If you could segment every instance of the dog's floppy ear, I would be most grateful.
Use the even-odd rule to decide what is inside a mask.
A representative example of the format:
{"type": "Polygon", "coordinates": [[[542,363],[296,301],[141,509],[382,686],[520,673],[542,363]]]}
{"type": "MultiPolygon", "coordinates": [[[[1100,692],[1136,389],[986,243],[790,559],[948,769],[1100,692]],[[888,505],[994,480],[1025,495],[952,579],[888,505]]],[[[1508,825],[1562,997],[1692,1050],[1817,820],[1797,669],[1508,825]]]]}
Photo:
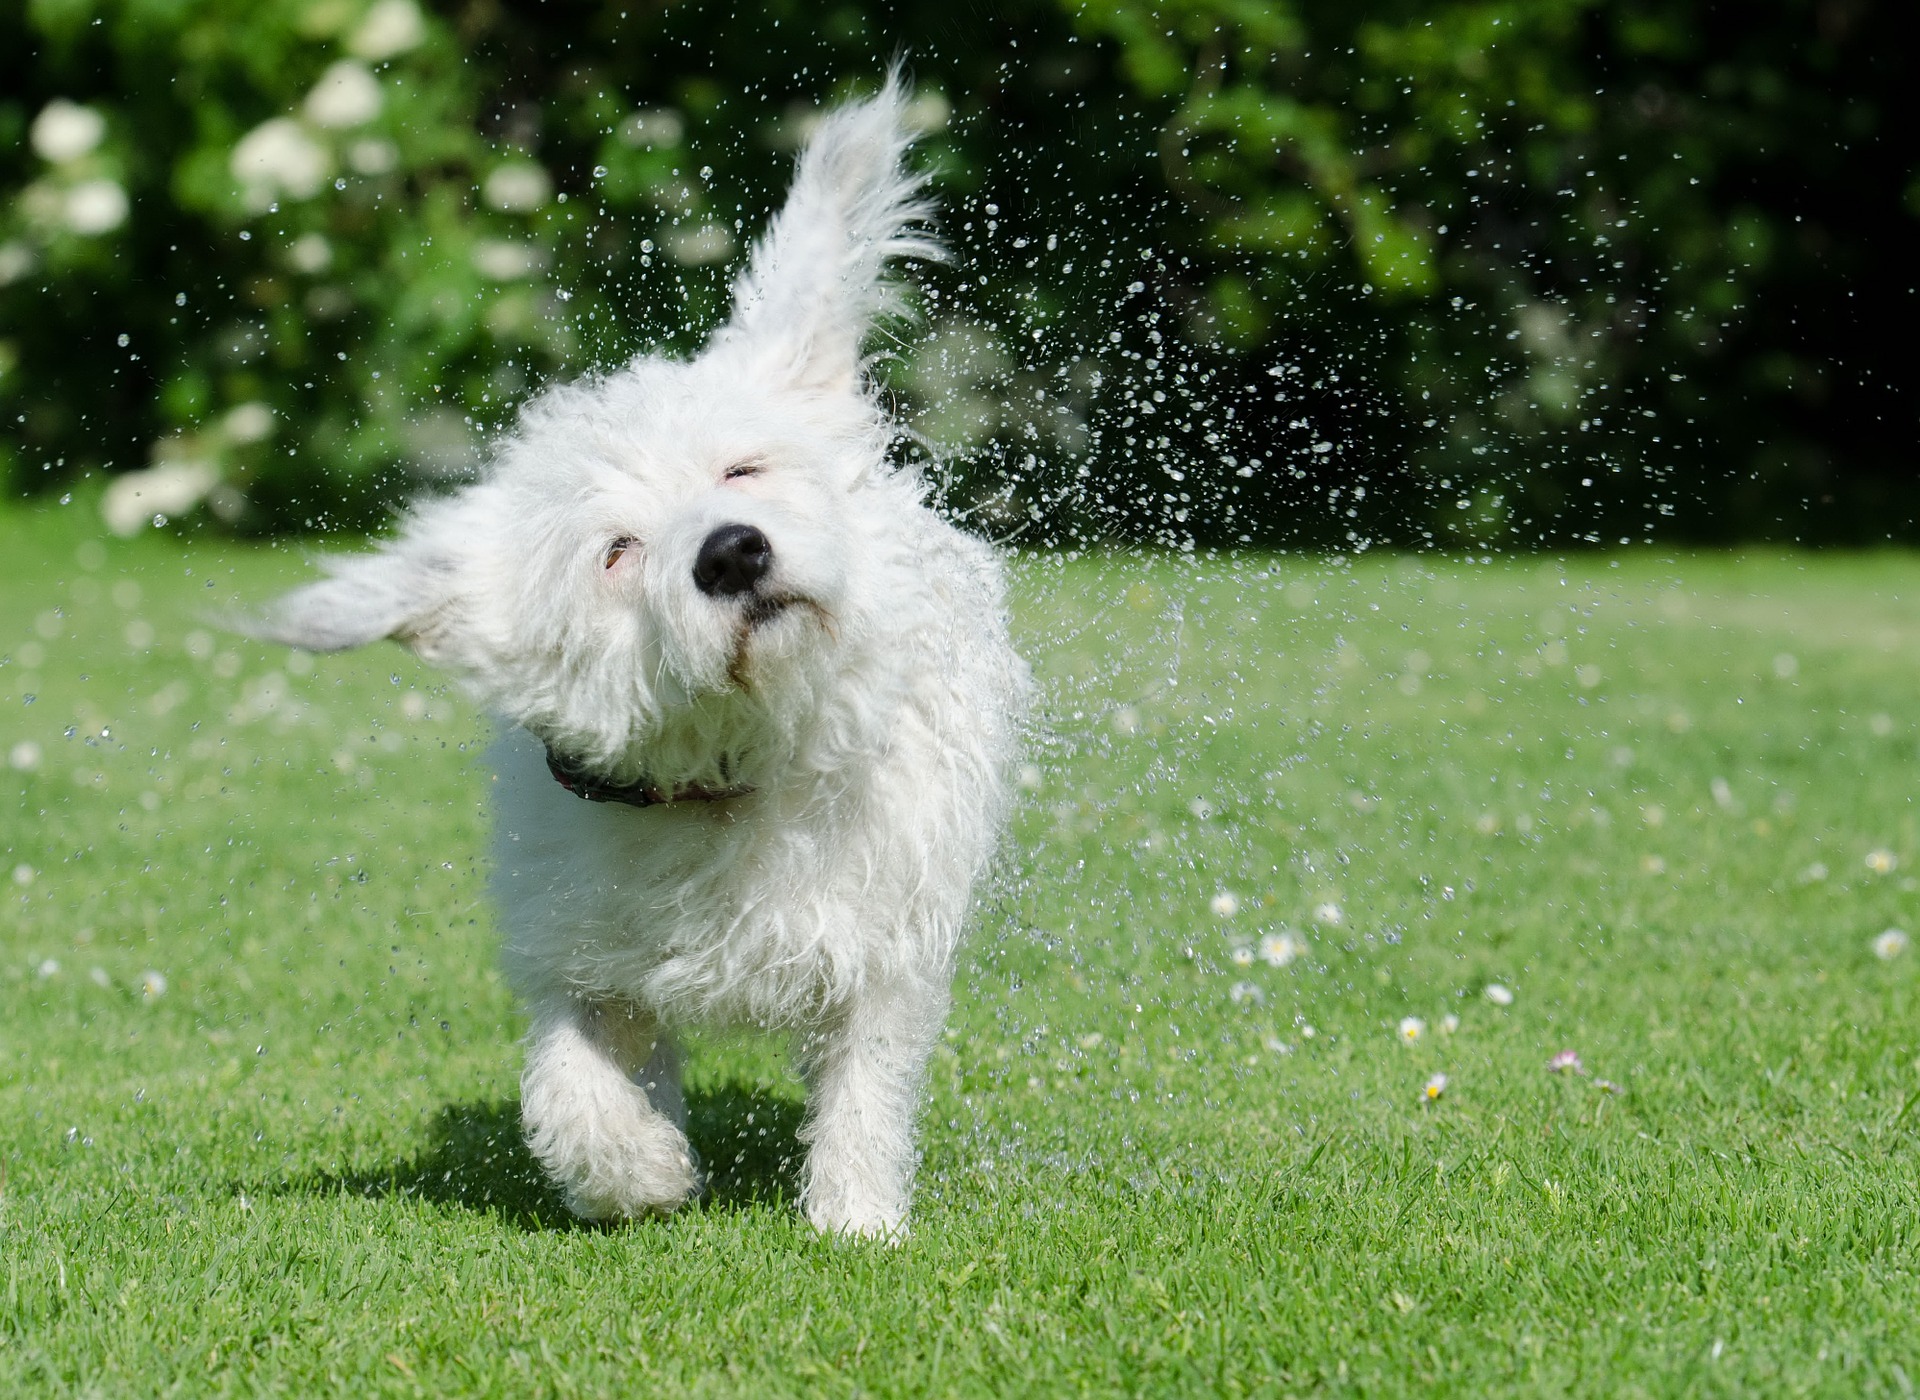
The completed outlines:
{"type": "Polygon", "coordinates": [[[234,630],[253,637],[316,651],[344,650],[388,637],[401,642],[428,660],[444,659],[460,614],[460,560],[449,546],[446,511],[410,517],[399,536],[366,553],[323,556],[317,562],[328,577],[283,595],[257,612],[221,620],[234,630]]]}
{"type": "Polygon", "coordinates": [[[884,265],[894,257],[938,260],[944,253],[930,235],[918,228],[932,211],[921,195],[923,180],[902,164],[911,138],[906,126],[906,93],[896,69],[876,97],[839,108],[825,116],[800,155],[788,201],[752,250],[747,268],[735,283],[733,316],[717,335],[714,347],[724,353],[744,353],[763,368],[796,387],[815,389],[853,388],[860,370],[862,344],[889,301],[884,265]]]}

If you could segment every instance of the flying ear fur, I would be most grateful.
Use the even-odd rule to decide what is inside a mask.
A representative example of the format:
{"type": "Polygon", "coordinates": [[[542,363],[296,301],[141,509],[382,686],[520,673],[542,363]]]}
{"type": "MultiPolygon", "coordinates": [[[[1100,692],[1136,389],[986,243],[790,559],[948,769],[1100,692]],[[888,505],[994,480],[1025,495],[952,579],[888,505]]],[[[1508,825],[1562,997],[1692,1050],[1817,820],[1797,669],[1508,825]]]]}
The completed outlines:
{"type": "Polygon", "coordinates": [[[286,593],[257,613],[224,620],[231,629],[262,640],[276,641],[314,651],[342,650],[385,638],[399,641],[427,660],[441,660],[455,641],[463,588],[461,562],[477,548],[480,503],[470,490],[418,504],[406,515],[397,534],[368,553],[325,556],[316,561],[328,577],[286,593]]]}
{"type": "Polygon", "coordinates": [[[448,593],[445,571],[434,569],[411,556],[402,540],[370,554],[329,556],[317,561],[329,577],[285,594],[258,613],[226,620],[233,629],[254,637],[315,651],[343,650],[392,637],[427,655],[435,616],[443,611],[448,593]]]}
{"type": "Polygon", "coordinates": [[[906,129],[906,93],[896,69],[877,96],[827,113],[800,156],[787,202],[758,242],[734,288],[735,310],[714,341],[720,353],[745,353],[798,388],[849,389],[857,383],[863,342],[888,306],[890,288],[883,276],[888,259],[910,257],[933,261],[945,255],[931,235],[917,229],[933,211],[922,195],[923,179],[902,165],[911,138],[906,129]]]}

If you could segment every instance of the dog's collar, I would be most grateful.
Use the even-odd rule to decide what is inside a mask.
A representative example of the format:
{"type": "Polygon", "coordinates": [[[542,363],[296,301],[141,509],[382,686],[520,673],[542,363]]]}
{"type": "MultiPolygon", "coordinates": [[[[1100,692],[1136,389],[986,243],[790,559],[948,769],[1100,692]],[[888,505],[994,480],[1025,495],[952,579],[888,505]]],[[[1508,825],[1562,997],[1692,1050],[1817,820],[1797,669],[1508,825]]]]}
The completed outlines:
{"type": "Polygon", "coordinates": [[[575,796],[591,802],[615,802],[642,808],[691,801],[721,801],[750,794],[754,790],[748,785],[717,789],[695,784],[666,790],[644,778],[628,784],[620,785],[605,782],[559,756],[548,746],[546,750],[547,763],[551,774],[560,785],[575,796]]]}

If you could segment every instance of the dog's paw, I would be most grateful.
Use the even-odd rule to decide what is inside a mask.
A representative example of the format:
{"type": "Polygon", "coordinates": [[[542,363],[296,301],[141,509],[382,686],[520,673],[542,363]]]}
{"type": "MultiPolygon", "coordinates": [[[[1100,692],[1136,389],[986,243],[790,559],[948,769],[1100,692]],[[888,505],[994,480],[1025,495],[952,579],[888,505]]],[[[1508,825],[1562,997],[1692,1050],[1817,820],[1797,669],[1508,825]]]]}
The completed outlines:
{"type": "Polygon", "coordinates": [[[683,1136],[674,1129],[650,1143],[600,1144],[592,1158],[565,1163],[547,1162],[550,1173],[563,1190],[567,1207],[576,1215],[590,1221],[613,1221],[669,1214],[698,1195],[702,1187],[701,1177],[683,1136]]]}
{"type": "Polygon", "coordinates": [[[908,1233],[907,1214],[904,1204],[855,1203],[847,1200],[833,1201],[815,1201],[807,1202],[805,1214],[809,1222],[821,1233],[837,1237],[878,1240],[891,1245],[898,1245],[904,1241],[908,1233]]]}
{"type": "Polygon", "coordinates": [[[644,1097],[634,1090],[633,1101],[620,1104],[617,1112],[605,1103],[590,1106],[592,1110],[564,1117],[551,1112],[552,1105],[523,1105],[528,1146],[564,1195],[567,1208],[585,1220],[609,1221],[667,1214],[697,1196],[703,1184],[690,1143],[678,1128],[647,1105],[644,1097]]]}

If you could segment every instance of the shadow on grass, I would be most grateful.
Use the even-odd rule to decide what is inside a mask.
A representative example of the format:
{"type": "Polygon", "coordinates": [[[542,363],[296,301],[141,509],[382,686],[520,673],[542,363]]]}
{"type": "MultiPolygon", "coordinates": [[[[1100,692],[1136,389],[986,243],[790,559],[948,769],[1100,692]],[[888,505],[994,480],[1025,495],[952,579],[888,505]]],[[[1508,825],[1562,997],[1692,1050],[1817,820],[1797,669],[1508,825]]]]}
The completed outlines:
{"type": "MultiPolygon", "coordinates": [[[[322,1196],[344,1193],[375,1198],[413,1197],[443,1205],[496,1214],[507,1223],[530,1231],[598,1228],[573,1218],[524,1143],[517,1099],[447,1105],[436,1115],[423,1151],[385,1168],[362,1172],[324,1173],[293,1179],[279,1191],[322,1196]]],[[[776,1205],[792,1200],[797,1189],[798,1133],[804,1112],[801,1103],[762,1087],[731,1083],[687,1092],[689,1136],[704,1164],[707,1190],[701,1206],[708,1211],[743,1211],[759,1203],[776,1205]]]]}

